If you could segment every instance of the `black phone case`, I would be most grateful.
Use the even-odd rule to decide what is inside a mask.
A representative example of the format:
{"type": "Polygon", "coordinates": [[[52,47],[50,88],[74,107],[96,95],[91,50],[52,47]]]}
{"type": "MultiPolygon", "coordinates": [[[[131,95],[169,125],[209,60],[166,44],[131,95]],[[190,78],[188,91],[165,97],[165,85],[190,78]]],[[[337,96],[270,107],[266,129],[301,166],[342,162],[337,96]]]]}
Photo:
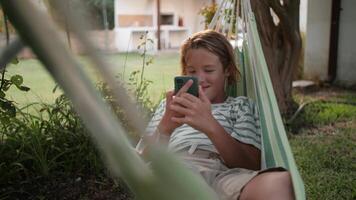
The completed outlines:
{"type": "Polygon", "coordinates": [[[187,93],[189,93],[197,97],[199,96],[198,87],[198,79],[196,77],[188,76],[178,76],[174,78],[174,82],[175,88],[174,93],[176,94],[185,84],[188,80],[192,79],[193,81],[193,82],[192,86],[188,89],[187,93]]]}

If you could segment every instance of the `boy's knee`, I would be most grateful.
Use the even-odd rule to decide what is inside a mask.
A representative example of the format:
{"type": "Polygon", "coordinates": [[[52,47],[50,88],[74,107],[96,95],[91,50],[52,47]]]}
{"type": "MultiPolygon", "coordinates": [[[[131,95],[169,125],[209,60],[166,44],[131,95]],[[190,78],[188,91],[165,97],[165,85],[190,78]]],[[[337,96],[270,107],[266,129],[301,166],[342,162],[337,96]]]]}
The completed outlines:
{"type": "Polygon", "coordinates": [[[242,193],[240,198],[241,200],[246,199],[280,199],[280,197],[289,197],[285,199],[291,199],[290,197],[293,190],[291,178],[290,173],[286,171],[281,172],[269,172],[263,173],[257,176],[246,185],[242,193]]]}

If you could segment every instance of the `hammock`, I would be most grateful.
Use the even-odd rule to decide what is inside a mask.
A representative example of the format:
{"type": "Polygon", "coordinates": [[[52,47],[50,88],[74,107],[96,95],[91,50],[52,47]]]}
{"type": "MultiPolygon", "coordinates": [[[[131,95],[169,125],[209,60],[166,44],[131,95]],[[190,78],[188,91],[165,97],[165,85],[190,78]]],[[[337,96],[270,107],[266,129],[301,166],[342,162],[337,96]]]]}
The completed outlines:
{"type": "Polygon", "coordinates": [[[254,14],[252,11],[249,0],[222,0],[208,28],[213,29],[221,32],[229,38],[233,33],[232,28],[233,18],[236,18],[235,29],[235,47],[236,57],[240,67],[241,75],[242,79],[238,85],[228,91],[233,95],[240,95],[249,97],[256,100],[259,110],[262,132],[262,161],[261,165],[262,169],[273,167],[284,167],[291,173],[295,195],[296,199],[305,199],[305,191],[303,182],[299,173],[288,141],[279,110],[263,52],[258,33],[254,14]],[[239,30],[246,30],[242,32],[243,42],[239,48],[238,43],[239,36],[238,33],[239,30]],[[226,12],[226,10],[234,10],[241,7],[241,16],[236,12],[226,12]],[[238,29],[240,23],[242,27],[238,29]]]}

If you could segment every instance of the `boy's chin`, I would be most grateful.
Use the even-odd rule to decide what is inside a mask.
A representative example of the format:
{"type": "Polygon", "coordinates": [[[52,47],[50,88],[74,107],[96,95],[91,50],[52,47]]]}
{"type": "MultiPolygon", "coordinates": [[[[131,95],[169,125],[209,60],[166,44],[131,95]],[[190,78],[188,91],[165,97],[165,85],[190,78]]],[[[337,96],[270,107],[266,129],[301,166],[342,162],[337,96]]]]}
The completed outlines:
{"type": "Polygon", "coordinates": [[[215,97],[208,92],[203,93],[206,95],[209,100],[209,101],[213,101],[214,98],[215,97]]]}

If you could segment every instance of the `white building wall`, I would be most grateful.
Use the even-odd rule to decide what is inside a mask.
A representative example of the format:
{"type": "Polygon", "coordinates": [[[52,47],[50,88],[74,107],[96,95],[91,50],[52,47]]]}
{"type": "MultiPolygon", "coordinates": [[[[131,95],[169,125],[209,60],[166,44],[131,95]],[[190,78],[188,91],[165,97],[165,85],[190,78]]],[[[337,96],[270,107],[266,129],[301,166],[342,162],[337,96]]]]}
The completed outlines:
{"type": "Polygon", "coordinates": [[[118,13],[121,14],[153,14],[153,12],[155,9],[155,0],[116,0],[116,8],[118,13]]]}
{"type": "Polygon", "coordinates": [[[204,22],[203,24],[204,19],[200,14],[199,16],[199,11],[203,6],[212,4],[210,0],[193,0],[195,1],[189,0],[184,0],[185,7],[184,14],[184,24],[185,24],[189,27],[191,27],[191,33],[194,33],[199,31],[204,30],[204,22]]]}
{"type": "Polygon", "coordinates": [[[340,15],[338,53],[337,71],[336,82],[341,85],[348,86],[352,86],[356,87],[356,38],[355,40],[356,32],[356,0],[341,0],[341,7],[342,9],[340,15]]]}
{"type": "MultiPolygon", "coordinates": [[[[152,15],[154,27],[157,20],[156,15],[156,0],[115,0],[115,30],[114,28],[115,34],[115,44],[116,48],[120,51],[131,51],[137,49],[137,46],[141,43],[140,36],[144,34],[147,29],[149,38],[154,38],[154,32],[153,27],[140,27],[136,28],[134,32],[129,28],[125,27],[119,27],[120,22],[119,21],[119,15],[152,15]]],[[[148,48],[151,50],[155,48],[151,44],[148,48]]]]}
{"type": "Polygon", "coordinates": [[[307,3],[308,7],[307,12],[306,41],[304,68],[304,72],[305,78],[319,80],[323,81],[327,79],[328,68],[330,35],[331,20],[331,16],[332,0],[309,0],[307,3]]]}
{"type": "Polygon", "coordinates": [[[179,1],[165,0],[161,0],[161,14],[174,14],[175,18],[174,19],[174,25],[178,26],[178,19],[180,15],[181,17],[183,10],[184,12],[184,1],[179,1]]]}
{"type": "Polygon", "coordinates": [[[307,24],[307,18],[308,4],[308,0],[300,0],[300,31],[304,33],[306,32],[307,24]]]}
{"type": "MultiPolygon", "coordinates": [[[[116,39],[115,43],[119,51],[131,51],[135,50],[138,43],[136,40],[145,30],[149,30],[149,37],[154,39],[155,43],[157,41],[155,37],[157,29],[157,0],[115,0],[115,27],[116,39]],[[152,26],[140,27],[119,27],[118,15],[153,15],[153,22],[152,26]]],[[[178,1],[174,0],[161,0],[161,14],[174,14],[174,25],[161,25],[161,40],[163,48],[178,48],[185,38],[186,38],[193,33],[204,29],[203,17],[199,15],[199,11],[203,6],[211,4],[211,0],[182,0],[178,1]],[[178,26],[178,23],[180,16],[183,21],[183,26],[178,26]]]]}
{"type": "Polygon", "coordinates": [[[183,0],[179,1],[165,0],[161,1],[161,12],[170,12],[175,13],[177,17],[176,21],[178,24],[178,17],[182,17],[184,26],[188,28],[189,30],[188,35],[189,35],[195,32],[200,31],[204,29],[204,25],[203,23],[204,19],[200,14],[199,16],[199,11],[203,6],[211,4],[211,0],[183,0]]]}

